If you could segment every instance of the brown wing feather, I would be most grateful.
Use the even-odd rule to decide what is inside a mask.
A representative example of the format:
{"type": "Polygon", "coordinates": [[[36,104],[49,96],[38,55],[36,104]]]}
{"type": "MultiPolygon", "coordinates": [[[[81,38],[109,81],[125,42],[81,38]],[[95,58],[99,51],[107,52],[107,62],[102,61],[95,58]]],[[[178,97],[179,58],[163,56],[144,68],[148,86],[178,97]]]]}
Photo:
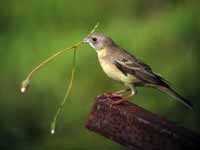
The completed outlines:
{"type": "Polygon", "coordinates": [[[157,74],[153,72],[151,68],[140,60],[138,59],[134,56],[130,54],[125,51],[124,50],[123,55],[118,55],[117,59],[115,56],[112,61],[116,65],[118,69],[122,71],[125,75],[130,74],[134,76],[142,81],[146,83],[160,85],[167,87],[168,87],[167,83],[165,81],[162,77],[157,74]]]}

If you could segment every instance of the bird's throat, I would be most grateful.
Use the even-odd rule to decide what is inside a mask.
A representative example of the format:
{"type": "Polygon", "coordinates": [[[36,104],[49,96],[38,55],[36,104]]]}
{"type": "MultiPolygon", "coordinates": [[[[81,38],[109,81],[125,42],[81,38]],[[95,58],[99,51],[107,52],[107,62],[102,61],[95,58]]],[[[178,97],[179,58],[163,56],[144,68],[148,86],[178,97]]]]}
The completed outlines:
{"type": "Polygon", "coordinates": [[[107,56],[108,54],[106,48],[100,50],[96,50],[98,55],[99,59],[101,59],[107,56]]]}

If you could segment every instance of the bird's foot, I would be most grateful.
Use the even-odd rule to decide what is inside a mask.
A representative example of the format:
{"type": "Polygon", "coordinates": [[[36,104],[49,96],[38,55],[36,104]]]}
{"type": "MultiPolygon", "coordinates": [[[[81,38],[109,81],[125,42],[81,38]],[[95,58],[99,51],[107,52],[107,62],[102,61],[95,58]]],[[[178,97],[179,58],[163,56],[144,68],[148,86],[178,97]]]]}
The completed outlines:
{"type": "Polygon", "coordinates": [[[112,93],[112,96],[117,97],[122,97],[124,95],[121,93],[119,93],[115,92],[117,93],[112,93]]]}
{"type": "Polygon", "coordinates": [[[107,101],[108,99],[114,101],[121,99],[121,97],[117,94],[112,93],[110,92],[106,92],[108,93],[103,93],[103,94],[96,97],[99,99],[101,100],[99,101],[107,101]]]}
{"type": "Polygon", "coordinates": [[[109,93],[104,93],[103,95],[111,99],[113,99],[117,98],[118,99],[122,97],[122,94],[118,93],[114,93],[108,92],[109,93]]]}
{"type": "Polygon", "coordinates": [[[116,105],[123,104],[126,102],[137,93],[135,92],[137,91],[133,90],[132,91],[130,95],[126,97],[122,97],[124,93],[131,90],[132,89],[126,89],[124,90],[118,91],[114,93],[109,92],[102,94],[104,95],[99,96],[99,99],[100,97],[102,101],[111,100],[112,105],[116,105]]]}
{"type": "Polygon", "coordinates": [[[118,105],[123,104],[129,100],[127,98],[123,98],[118,100],[112,101],[112,105],[118,105]]]}
{"type": "Polygon", "coordinates": [[[131,93],[129,96],[122,98],[121,96],[120,99],[113,101],[112,102],[113,105],[116,105],[123,104],[129,100],[129,99],[135,95],[135,92],[131,93]]]}

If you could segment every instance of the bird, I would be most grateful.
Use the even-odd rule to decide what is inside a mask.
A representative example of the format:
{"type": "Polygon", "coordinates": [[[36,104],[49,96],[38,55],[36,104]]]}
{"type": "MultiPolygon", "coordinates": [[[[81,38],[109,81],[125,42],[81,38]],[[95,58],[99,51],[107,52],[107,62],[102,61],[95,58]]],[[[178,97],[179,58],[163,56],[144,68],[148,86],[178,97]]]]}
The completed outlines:
{"type": "Polygon", "coordinates": [[[183,104],[187,107],[191,109],[193,108],[193,104],[189,101],[176,92],[175,90],[171,88],[167,81],[157,73],[154,72],[150,66],[146,64],[138,58],[124,49],[122,48],[108,36],[102,33],[95,32],[83,38],[83,43],[88,44],[93,48],[94,48],[97,53],[99,62],[103,70],[108,77],[122,83],[129,88],[112,93],[114,94],[112,95],[120,96],[129,91],[131,91],[130,95],[126,96],[121,99],[113,101],[113,104],[122,104],[126,102],[131,98],[136,95],[137,92],[136,87],[148,87],[157,89],[169,95],[183,104]]]}

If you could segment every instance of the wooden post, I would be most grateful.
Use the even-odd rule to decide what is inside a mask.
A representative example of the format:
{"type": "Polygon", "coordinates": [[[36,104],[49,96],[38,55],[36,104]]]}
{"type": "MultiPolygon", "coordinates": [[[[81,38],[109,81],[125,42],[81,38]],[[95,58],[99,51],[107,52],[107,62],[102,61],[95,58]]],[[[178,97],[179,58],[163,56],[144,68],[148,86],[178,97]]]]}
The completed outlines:
{"type": "Polygon", "coordinates": [[[96,98],[96,101],[94,105],[92,110],[89,115],[88,121],[86,124],[86,128],[93,131],[98,133],[112,140],[125,146],[130,149],[137,150],[188,150],[192,149],[196,150],[200,150],[200,136],[196,133],[187,129],[182,127],[178,127],[175,123],[162,118],[136,105],[129,102],[121,105],[112,105],[112,101],[117,98],[110,98],[105,94],[96,98]]]}

